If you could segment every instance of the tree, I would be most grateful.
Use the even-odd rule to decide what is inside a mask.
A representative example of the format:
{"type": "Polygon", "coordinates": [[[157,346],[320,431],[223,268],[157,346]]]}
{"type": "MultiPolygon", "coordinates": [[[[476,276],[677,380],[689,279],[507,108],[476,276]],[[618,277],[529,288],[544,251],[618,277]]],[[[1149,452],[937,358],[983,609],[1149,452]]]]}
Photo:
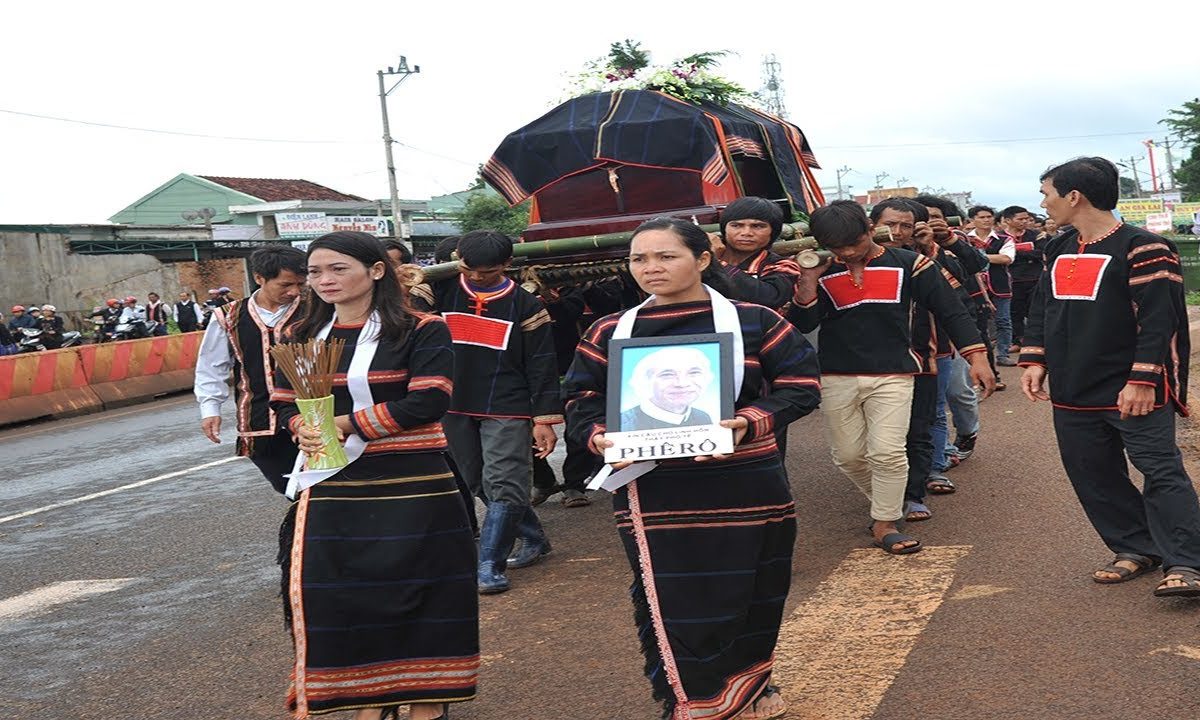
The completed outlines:
{"type": "Polygon", "coordinates": [[[1181,108],[1173,109],[1168,111],[1168,117],[1159,122],[1166,125],[1185,142],[1189,144],[1200,143],[1200,98],[1196,98],[1191,101],[1185,102],[1181,108]]]}
{"type": "Polygon", "coordinates": [[[1136,183],[1132,178],[1121,176],[1119,179],[1119,196],[1122,198],[1131,198],[1138,197],[1140,193],[1136,183]]]}
{"type": "Polygon", "coordinates": [[[1183,195],[1186,201],[1195,201],[1200,200],[1200,145],[1194,146],[1188,159],[1184,160],[1176,170],[1174,174],[1177,186],[1183,195]]]}
{"type": "Polygon", "coordinates": [[[459,217],[459,224],[463,232],[482,229],[495,230],[515,238],[529,226],[530,205],[528,201],[511,208],[502,198],[494,195],[476,194],[468,199],[459,217]]]}

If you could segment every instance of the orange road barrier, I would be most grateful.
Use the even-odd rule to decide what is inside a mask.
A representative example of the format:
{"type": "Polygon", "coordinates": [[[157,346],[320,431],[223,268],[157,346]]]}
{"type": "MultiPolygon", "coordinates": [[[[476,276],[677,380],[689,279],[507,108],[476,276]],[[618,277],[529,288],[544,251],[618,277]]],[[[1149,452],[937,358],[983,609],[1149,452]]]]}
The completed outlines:
{"type": "Polygon", "coordinates": [[[61,417],[119,407],[192,387],[196,362],[202,332],[191,333],[76,347],[60,350],[0,357],[0,425],[47,416],[61,417]]]}

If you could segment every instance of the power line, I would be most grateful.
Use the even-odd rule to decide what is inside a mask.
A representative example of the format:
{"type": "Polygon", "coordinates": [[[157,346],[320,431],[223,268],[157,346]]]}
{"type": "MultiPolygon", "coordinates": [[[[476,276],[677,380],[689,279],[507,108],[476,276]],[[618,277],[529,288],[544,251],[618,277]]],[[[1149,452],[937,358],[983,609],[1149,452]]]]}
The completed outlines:
{"type": "Polygon", "coordinates": [[[920,147],[932,147],[962,145],[980,145],[1054,141],[1137,135],[1145,135],[1148,131],[1131,131],[1125,132],[1064,136],[1006,139],[934,142],[936,143],[912,143],[865,145],[822,146],[820,150],[890,149],[895,148],[920,147]]]}
{"type": "MultiPolygon", "coordinates": [[[[288,144],[301,144],[348,145],[365,144],[370,141],[336,140],[327,140],[323,139],[311,140],[250,137],[220,135],[129,126],[24,112],[0,108],[0,113],[87,126],[166,135],[207,139],[288,144]]],[[[399,145],[407,149],[472,167],[478,166],[478,162],[471,162],[424,149],[398,140],[393,139],[394,144],[399,145]]]]}

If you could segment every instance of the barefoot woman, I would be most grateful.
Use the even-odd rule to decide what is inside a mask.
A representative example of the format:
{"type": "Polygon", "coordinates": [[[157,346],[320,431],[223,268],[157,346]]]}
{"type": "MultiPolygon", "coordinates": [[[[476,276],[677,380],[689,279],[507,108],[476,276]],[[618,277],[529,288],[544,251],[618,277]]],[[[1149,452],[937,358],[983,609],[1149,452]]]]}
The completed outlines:
{"type": "Polygon", "coordinates": [[[568,403],[568,431],[598,454],[612,443],[604,439],[608,343],[614,337],[656,337],[724,332],[735,334],[735,417],[722,419],[722,424],[734,429],[735,453],[726,456],[666,461],[614,494],[617,526],[634,574],[632,590],[637,628],[655,698],[664,703],[665,717],[715,720],[776,718],[786,710],[777,689],[770,685],[773,655],[791,577],[791,560],[795,535],[795,510],[772,430],[814,410],[819,402],[818,370],[814,351],[793,327],[768,308],[746,303],[732,303],[706,285],[719,289],[722,276],[708,272],[713,260],[708,236],[693,223],[661,218],[641,224],[630,243],[630,270],[642,289],[653,296],[641,307],[597,321],[582,340],[565,383],[568,403]]]}
{"type": "MultiPolygon", "coordinates": [[[[478,663],[478,619],[473,540],[465,508],[442,454],[447,449],[439,420],[449,404],[453,357],[449,332],[440,317],[413,312],[379,241],[364,233],[340,232],[323,236],[310,244],[307,262],[309,282],[314,294],[305,317],[293,328],[292,341],[338,337],[346,342],[334,385],[336,421],[350,457],[362,453],[346,467],[306,489],[296,487],[297,477],[321,478],[294,472],[288,496],[298,498],[281,535],[288,614],[297,653],[289,703],[296,717],[355,709],[354,720],[377,720],[408,703],[412,720],[430,720],[449,716],[446,704],[474,698],[478,663]]],[[[319,433],[302,424],[288,380],[278,372],[273,405],[308,455],[320,449],[319,433]]]]}

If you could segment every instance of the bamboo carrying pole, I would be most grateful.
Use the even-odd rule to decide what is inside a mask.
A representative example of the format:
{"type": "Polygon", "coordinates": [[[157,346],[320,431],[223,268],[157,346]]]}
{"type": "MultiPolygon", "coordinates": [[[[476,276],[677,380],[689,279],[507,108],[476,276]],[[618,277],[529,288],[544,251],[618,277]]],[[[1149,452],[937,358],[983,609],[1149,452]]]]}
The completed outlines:
{"type": "MultiPolygon", "coordinates": [[[[541,259],[552,264],[556,255],[578,254],[590,250],[610,250],[628,245],[633,231],[520,243],[514,245],[514,258],[541,259]]],[[[828,251],[822,250],[814,237],[805,235],[810,228],[803,222],[783,225],[779,240],[771,246],[772,251],[787,257],[795,256],[798,263],[805,268],[816,267],[832,256],[828,251]]],[[[451,261],[422,268],[422,282],[434,282],[455,276],[461,271],[459,261],[451,261]]],[[[889,241],[891,237],[890,229],[878,226],[873,233],[876,241],[889,241]]],[[[587,269],[620,262],[616,257],[608,263],[577,266],[582,275],[598,274],[587,269]]],[[[557,268],[538,266],[538,276],[549,280],[548,274],[557,268]]],[[[719,232],[719,225],[701,225],[701,229],[711,233],[719,232]]],[[[563,272],[569,272],[573,265],[568,260],[559,266],[563,272]]],[[[526,265],[514,266],[514,271],[520,272],[526,265]]]]}

